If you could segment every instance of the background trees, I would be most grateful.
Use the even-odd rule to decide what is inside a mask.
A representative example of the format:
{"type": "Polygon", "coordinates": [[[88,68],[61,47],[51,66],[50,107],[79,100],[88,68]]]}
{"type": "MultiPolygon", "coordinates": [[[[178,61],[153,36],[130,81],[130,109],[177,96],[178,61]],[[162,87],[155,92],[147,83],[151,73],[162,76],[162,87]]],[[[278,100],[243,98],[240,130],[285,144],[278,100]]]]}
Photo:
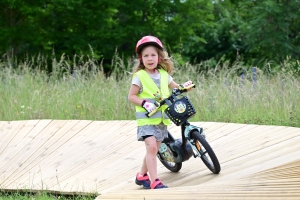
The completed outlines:
{"type": "Polygon", "coordinates": [[[221,58],[232,61],[236,60],[237,56],[249,65],[259,65],[266,60],[281,64],[288,56],[292,59],[298,59],[300,51],[300,0],[266,0],[262,1],[250,0],[213,0],[209,1],[203,0],[114,0],[96,0],[92,1],[82,0],[1,0],[0,5],[0,54],[5,55],[14,55],[20,58],[24,56],[42,54],[50,57],[54,55],[59,56],[63,54],[71,57],[77,54],[89,55],[93,54],[94,58],[102,61],[109,72],[111,60],[117,50],[124,59],[134,56],[135,43],[144,35],[155,35],[161,39],[171,54],[184,60],[194,63],[209,59],[221,60],[221,58]]]}

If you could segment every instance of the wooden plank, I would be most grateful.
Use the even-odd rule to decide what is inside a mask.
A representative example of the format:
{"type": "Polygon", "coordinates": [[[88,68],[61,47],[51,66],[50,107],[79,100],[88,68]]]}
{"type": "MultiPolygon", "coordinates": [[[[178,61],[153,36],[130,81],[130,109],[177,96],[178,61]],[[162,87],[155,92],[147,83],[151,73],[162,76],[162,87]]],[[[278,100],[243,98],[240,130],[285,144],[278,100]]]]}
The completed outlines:
{"type": "MultiPolygon", "coordinates": [[[[48,188],[51,188],[54,183],[55,185],[58,181],[57,176],[58,178],[58,173],[60,173],[60,168],[62,165],[63,160],[61,158],[64,152],[60,150],[60,148],[69,146],[70,144],[79,132],[91,123],[91,121],[85,120],[81,120],[72,127],[67,132],[63,132],[59,131],[60,135],[56,134],[55,136],[60,137],[56,142],[55,144],[51,146],[51,152],[46,159],[39,163],[39,166],[33,166],[31,171],[32,177],[28,177],[28,175],[25,180],[30,180],[31,184],[31,187],[35,189],[44,185],[48,188]],[[48,181],[41,182],[41,179],[46,180],[48,181]],[[61,133],[63,133],[63,134],[62,136],[61,133]],[[37,177],[39,178],[34,178],[37,177]]],[[[76,157],[74,154],[72,157],[76,157]]],[[[18,179],[19,183],[21,179],[18,179]]],[[[55,190],[57,189],[56,187],[55,190]]]]}
{"type": "Polygon", "coordinates": [[[299,191],[290,191],[274,189],[275,190],[264,189],[265,186],[261,186],[260,188],[248,190],[246,185],[244,188],[236,189],[232,188],[230,184],[225,185],[218,185],[218,187],[186,187],[176,188],[176,190],[171,189],[157,190],[137,191],[126,193],[125,192],[105,194],[99,195],[97,199],[130,199],[133,197],[137,198],[152,199],[203,199],[211,199],[209,198],[216,199],[244,199],[244,197],[250,197],[253,199],[259,198],[264,199],[281,199],[295,199],[300,193],[299,191]]]}
{"type": "MultiPolygon", "coordinates": [[[[192,169],[189,170],[192,171],[193,171],[193,169],[197,170],[197,166],[196,169],[195,167],[192,169]]],[[[195,166],[197,165],[193,164],[193,166],[195,166]]],[[[186,178],[186,173],[184,174],[185,176],[186,178]]],[[[200,176],[199,178],[201,178],[200,176]]],[[[193,177],[192,176],[192,178],[193,178],[193,177]]]]}
{"type": "Polygon", "coordinates": [[[233,132],[246,127],[251,129],[254,127],[244,124],[238,124],[228,123],[226,124],[222,124],[222,126],[218,127],[215,129],[207,129],[205,133],[206,133],[206,138],[207,136],[208,140],[212,142],[221,138],[227,135],[232,133],[233,132]]]}
{"type": "Polygon", "coordinates": [[[10,124],[10,122],[8,121],[0,121],[0,133],[3,133],[6,128],[7,130],[7,128],[10,124]]]}
{"type": "Polygon", "coordinates": [[[17,130],[15,136],[14,133],[12,138],[9,137],[5,139],[9,140],[6,142],[10,145],[7,145],[5,149],[1,152],[1,157],[0,161],[2,164],[1,169],[0,167],[1,174],[0,176],[5,173],[8,168],[11,170],[12,165],[20,165],[20,163],[16,163],[14,158],[19,154],[21,149],[26,145],[28,141],[33,139],[32,138],[36,136],[34,134],[30,134],[30,132],[35,126],[39,121],[37,120],[33,120],[31,121],[27,121],[18,131],[17,130]]]}
{"type": "MultiPolygon", "coordinates": [[[[82,154],[84,159],[82,162],[87,163],[88,163],[88,160],[95,162],[96,161],[91,158],[89,159],[85,159],[90,156],[93,157],[94,157],[96,151],[103,150],[105,150],[106,145],[103,145],[103,143],[111,143],[109,142],[111,139],[114,140],[115,136],[113,137],[110,136],[117,130],[120,131],[120,127],[121,128],[129,122],[119,122],[118,125],[115,125],[115,123],[111,124],[107,124],[111,127],[107,129],[105,133],[102,133],[101,130],[97,133],[98,137],[94,137],[93,139],[93,143],[91,146],[89,143],[85,144],[80,148],[77,149],[78,153],[75,154],[78,155],[82,154]]],[[[76,165],[76,167],[80,167],[80,165],[76,165]]],[[[67,157],[69,156],[67,155],[66,155],[67,157]]]]}
{"type": "MultiPolygon", "coordinates": [[[[79,158],[73,154],[78,154],[77,151],[81,148],[71,148],[71,146],[78,147],[76,143],[73,142],[75,141],[82,142],[78,140],[76,140],[77,136],[81,134],[83,129],[79,132],[77,133],[76,131],[76,136],[72,134],[72,138],[65,142],[65,143],[62,147],[63,149],[60,148],[53,152],[53,156],[56,158],[51,159],[47,159],[48,162],[42,163],[43,168],[46,172],[42,173],[47,175],[43,175],[43,179],[48,179],[48,182],[43,183],[46,184],[50,187],[49,184],[52,187],[57,185],[57,187],[64,187],[62,186],[58,186],[63,184],[61,180],[62,179],[63,181],[64,176],[68,176],[70,172],[74,170],[76,167],[75,163],[71,160],[75,159],[75,160],[79,158]],[[66,151],[66,147],[70,147],[68,152],[72,154],[72,155],[66,154],[65,149],[66,151]],[[52,173],[47,173],[47,171],[52,171],[52,173]]],[[[129,122],[120,122],[116,124],[118,125],[111,124],[106,132],[107,137],[111,137],[111,133],[107,131],[111,129],[113,135],[113,131],[117,131],[120,127],[129,122]]],[[[40,181],[39,179],[36,179],[32,181],[33,183],[38,185],[40,181]]],[[[40,169],[36,168],[35,170],[36,172],[40,169]]],[[[100,132],[99,135],[101,136],[100,132]]]]}
{"type": "Polygon", "coordinates": [[[192,170],[191,169],[191,171],[192,171],[192,170]]]}
{"type": "MultiPolygon", "coordinates": [[[[52,120],[47,124],[47,120],[36,126],[37,121],[31,121],[25,122],[12,122],[16,128],[0,121],[0,137],[3,131],[11,134],[1,141],[9,141],[7,148],[2,148],[4,154],[0,154],[0,160],[4,162],[7,155],[12,155],[5,164],[0,163],[0,167],[7,169],[6,178],[0,176],[0,184],[3,188],[10,189],[18,188],[43,189],[68,192],[81,192],[96,191],[101,195],[96,199],[248,199],[292,199],[299,196],[300,136],[300,129],[291,127],[249,125],[243,124],[231,124],[211,122],[192,122],[197,126],[204,127],[209,142],[215,151],[221,163],[222,170],[219,175],[212,174],[204,165],[201,160],[192,158],[184,163],[179,173],[171,173],[159,162],[158,167],[159,176],[170,188],[162,190],[145,190],[134,184],[135,174],[140,168],[145,151],[144,143],[136,141],[136,121],[60,121],[52,120]],[[22,141],[24,142],[12,149],[12,145],[22,141]],[[20,166],[14,165],[13,160],[23,165],[20,166]],[[28,124],[23,127],[24,123],[28,124]]],[[[168,128],[176,136],[180,137],[180,128],[173,125],[168,128]]]]}
{"type": "MultiPolygon", "coordinates": [[[[47,145],[45,145],[42,149],[41,147],[41,152],[39,158],[39,159],[34,160],[37,162],[31,162],[30,165],[26,165],[18,170],[18,172],[14,173],[9,180],[6,181],[4,185],[7,185],[8,188],[10,184],[16,183],[14,182],[23,183],[29,183],[29,181],[33,178],[31,177],[36,175],[40,177],[41,172],[39,170],[43,161],[52,159],[50,156],[58,147],[62,145],[69,139],[73,136],[72,134],[68,134],[68,131],[73,130],[71,129],[79,123],[79,121],[73,121],[69,120],[71,121],[66,121],[63,126],[58,128],[51,137],[47,141],[47,145]],[[33,170],[33,173],[28,170],[33,168],[37,169],[38,170],[33,170]],[[20,177],[24,177],[26,181],[22,181],[20,177]]],[[[22,187],[17,187],[20,188],[22,187]]]]}
{"type": "Polygon", "coordinates": [[[8,170],[12,173],[10,174],[5,174],[8,179],[11,174],[15,175],[19,173],[24,173],[26,167],[36,160],[39,160],[39,157],[43,152],[47,145],[47,141],[49,141],[49,139],[57,130],[58,129],[66,123],[66,121],[59,120],[53,121],[45,120],[41,120],[31,131],[34,133],[38,133],[32,139],[32,140],[27,143],[23,141],[19,151],[22,155],[16,155],[15,158],[11,159],[12,163],[8,162],[7,162],[6,166],[13,167],[8,170]],[[16,164],[18,164],[17,168],[16,164]],[[12,169],[14,168],[15,170],[12,169]]]}
{"type": "MultiPolygon", "coordinates": [[[[195,171],[193,172],[193,169],[194,170],[198,170],[197,167],[192,167],[194,168],[189,168],[189,171],[192,171],[193,174],[194,173],[195,173],[195,171]]],[[[194,174],[194,178],[191,174],[191,179],[195,179],[195,175],[194,174]]],[[[199,180],[201,178],[201,183],[203,179],[203,178],[199,177],[199,180]]],[[[184,177],[187,177],[187,175],[185,172],[184,177]]],[[[276,151],[273,150],[272,151],[272,152],[275,152],[276,155],[276,151]]],[[[237,166],[242,166],[242,164],[240,164],[237,166]]],[[[193,164],[191,165],[195,166],[195,164],[193,164]]],[[[198,184],[200,183],[196,183],[194,184],[198,184]]],[[[258,163],[257,163],[258,165],[260,164],[258,163]]],[[[207,179],[212,179],[210,178],[209,178],[207,179]]],[[[220,180],[218,179],[217,179],[215,180],[220,180]]],[[[188,167],[190,167],[189,165],[188,167]]],[[[223,173],[222,171],[221,173],[223,173]]]]}
{"type": "Polygon", "coordinates": [[[0,154],[2,154],[2,153],[7,147],[14,138],[16,134],[18,134],[19,131],[22,127],[25,122],[26,124],[26,121],[14,121],[10,122],[4,122],[4,128],[2,125],[2,129],[0,133],[0,154]]]}
{"type": "MultiPolygon", "coordinates": [[[[227,150],[230,146],[230,157],[223,158],[221,157],[224,163],[225,162],[230,159],[233,159],[259,150],[269,146],[281,142],[297,135],[297,131],[293,132],[294,131],[290,132],[286,130],[285,131],[286,127],[275,127],[277,128],[271,127],[269,130],[265,127],[261,127],[262,129],[257,130],[257,133],[252,135],[253,131],[245,132],[243,133],[245,134],[240,134],[240,136],[235,136],[234,139],[231,137],[226,140],[223,140],[224,144],[224,145],[223,151],[227,151],[227,150]],[[276,134],[272,134],[277,131],[279,132],[276,134]]],[[[219,151],[217,153],[225,155],[225,152],[223,153],[219,151]]],[[[217,148],[216,145],[215,148],[217,148]]],[[[227,152],[226,155],[228,155],[227,152]]]]}
{"type": "MultiPolygon", "coordinates": [[[[13,169],[14,167],[19,168],[17,167],[22,166],[22,162],[19,161],[24,158],[24,157],[32,147],[29,145],[32,140],[37,136],[39,132],[45,128],[50,122],[50,120],[41,120],[43,121],[35,120],[30,120],[32,121],[27,121],[18,133],[17,137],[15,137],[15,140],[10,141],[10,146],[9,146],[2,152],[2,156],[4,156],[6,161],[6,164],[1,167],[1,173],[5,173],[8,168],[10,171],[14,171],[13,169]]],[[[34,151],[36,150],[35,148],[34,151]]]]}
{"type": "Polygon", "coordinates": [[[221,174],[222,175],[218,177],[218,181],[223,181],[221,180],[227,181],[231,179],[237,179],[237,177],[241,177],[239,178],[250,176],[260,171],[262,171],[291,162],[294,160],[300,160],[300,147],[296,147],[296,144],[300,142],[300,137],[298,135],[297,140],[289,141],[285,141],[277,145],[266,148],[259,151],[253,152],[252,154],[248,154],[226,163],[223,163],[223,170],[221,174]]]}
{"type": "MultiPolygon", "coordinates": [[[[64,175],[64,176],[60,177],[60,182],[64,183],[62,182],[65,180],[70,181],[71,178],[71,181],[73,176],[75,178],[74,179],[79,176],[88,177],[86,175],[87,171],[82,170],[88,167],[92,169],[94,165],[97,171],[98,166],[105,166],[112,161],[109,159],[112,157],[106,158],[101,156],[98,158],[96,160],[94,155],[99,151],[99,148],[97,148],[91,149],[85,148],[89,150],[84,151],[84,155],[85,154],[87,159],[83,162],[78,163],[74,169],[77,170],[72,173],[71,172],[64,175]]],[[[128,140],[128,130],[133,130],[133,128],[136,133],[136,124],[134,123],[128,124],[128,122],[126,122],[126,126],[120,130],[118,134],[122,135],[121,136],[117,136],[111,137],[111,133],[107,132],[107,136],[109,136],[104,141],[102,137],[100,141],[96,140],[94,141],[99,144],[105,142],[105,145],[100,145],[102,146],[101,151],[105,151],[113,146],[115,146],[122,149],[122,152],[126,152],[126,149],[122,146],[121,146],[117,144],[122,143],[122,145],[126,145],[126,143],[128,140]]],[[[118,156],[117,148],[113,148],[111,154],[112,152],[112,156],[118,156]]],[[[113,126],[111,126],[115,128],[117,127],[113,126]]],[[[106,170],[106,175],[108,175],[106,170]]],[[[83,180],[80,182],[84,182],[83,180]]]]}

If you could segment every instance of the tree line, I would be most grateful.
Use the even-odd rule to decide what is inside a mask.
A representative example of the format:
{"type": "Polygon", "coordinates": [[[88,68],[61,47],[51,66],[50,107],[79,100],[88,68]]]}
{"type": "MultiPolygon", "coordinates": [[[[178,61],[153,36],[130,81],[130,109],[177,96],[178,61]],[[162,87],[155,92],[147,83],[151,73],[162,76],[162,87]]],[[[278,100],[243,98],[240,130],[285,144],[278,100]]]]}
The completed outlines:
{"type": "MultiPolygon", "coordinates": [[[[300,47],[300,0],[294,0],[158,0],[96,0],[92,1],[84,0],[1,0],[0,5],[0,54],[8,56],[14,56],[21,58],[26,56],[47,55],[50,59],[54,55],[59,57],[63,54],[71,57],[75,55],[92,55],[95,59],[100,60],[107,66],[106,70],[109,70],[111,61],[116,52],[125,59],[135,56],[135,44],[143,35],[154,35],[160,38],[171,55],[185,62],[197,63],[209,59],[234,61],[241,58],[246,65],[258,65],[267,60],[282,66],[287,58],[295,61],[299,59],[300,47]]],[[[293,66],[298,69],[299,65],[293,66]]]]}

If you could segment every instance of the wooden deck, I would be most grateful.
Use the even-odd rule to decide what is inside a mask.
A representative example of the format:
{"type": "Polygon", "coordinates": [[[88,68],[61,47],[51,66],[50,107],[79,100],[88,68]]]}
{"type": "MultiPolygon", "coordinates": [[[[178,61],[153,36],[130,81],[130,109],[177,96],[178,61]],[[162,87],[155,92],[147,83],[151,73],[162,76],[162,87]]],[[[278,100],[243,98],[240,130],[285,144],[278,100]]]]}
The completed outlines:
{"type": "MultiPolygon", "coordinates": [[[[26,121],[0,122],[0,188],[9,190],[14,189],[43,190],[70,192],[98,192],[97,200],[104,199],[152,199],[246,199],[300,199],[300,128],[277,126],[264,126],[245,124],[219,123],[211,122],[197,122],[193,124],[204,128],[207,139],[214,150],[221,164],[221,173],[217,175],[211,173],[204,165],[201,160],[192,158],[184,163],[179,173],[169,172],[160,162],[158,168],[159,176],[169,188],[160,190],[145,190],[134,184],[135,175],[139,169],[145,152],[143,142],[136,141],[136,121],[86,121],[74,120],[70,121],[58,120],[31,120],[26,121]]],[[[175,136],[180,137],[180,128],[173,125],[169,129],[175,136]]]]}

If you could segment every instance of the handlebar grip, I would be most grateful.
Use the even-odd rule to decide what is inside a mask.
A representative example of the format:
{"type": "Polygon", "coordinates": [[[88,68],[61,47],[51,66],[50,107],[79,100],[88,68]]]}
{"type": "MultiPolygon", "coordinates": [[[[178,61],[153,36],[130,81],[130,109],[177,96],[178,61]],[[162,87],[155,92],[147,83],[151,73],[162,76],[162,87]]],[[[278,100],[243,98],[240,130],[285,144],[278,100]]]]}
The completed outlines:
{"type": "Polygon", "coordinates": [[[192,84],[186,87],[185,87],[181,84],[180,84],[178,89],[182,91],[185,91],[189,89],[194,87],[195,89],[195,84],[192,84]]]}
{"type": "Polygon", "coordinates": [[[160,106],[160,103],[156,101],[155,100],[154,104],[156,107],[152,112],[148,113],[146,113],[146,115],[148,118],[152,116],[152,115],[156,113],[160,106]]]}
{"type": "Polygon", "coordinates": [[[151,112],[146,114],[148,116],[146,117],[151,117],[152,115],[156,113],[159,107],[155,107],[157,108],[151,112]]]}

